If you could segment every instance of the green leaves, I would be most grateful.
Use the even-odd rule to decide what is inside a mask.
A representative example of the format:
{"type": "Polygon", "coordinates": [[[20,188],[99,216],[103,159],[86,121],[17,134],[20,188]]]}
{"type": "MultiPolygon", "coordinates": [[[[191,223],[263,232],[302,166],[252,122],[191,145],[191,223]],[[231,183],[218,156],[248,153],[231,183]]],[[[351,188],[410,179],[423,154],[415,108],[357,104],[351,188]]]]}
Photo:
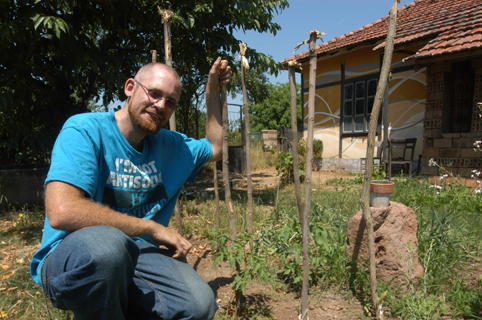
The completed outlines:
{"type": "MultiPolygon", "coordinates": [[[[164,42],[162,17],[157,8],[159,0],[133,1],[92,1],[37,0],[33,1],[0,1],[0,50],[4,53],[0,57],[0,64],[3,69],[0,79],[2,91],[0,106],[0,164],[45,162],[48,158],[56,136],[66,119],[75,113],[88,112],[88,107],[93,104],[106,106],[115,100],[124,100],[123,87],[126,79],[134,75],[141,66],[151,61],[151,50],[157,50],[160,62],[164,61],[164,42]]],[[[199,112],[202,108],[204,88],[212,62],[217,56],[230,57],[239,51],[239,40],[233,36],[232,31],[241,28],[263,32],[273,32],[281,28],[273,20],[272,12],[282,9],[288,5],[287,1],[262,0],[224,1],[164,1],[162,5],[173,11],[173,23],[171,27],[171,41],[174,67],[181,77],[183,89],[180,106],[182,110],[176,118],[178,130],[194,137],[192,130],[202,126],[199,112]],[[239,9],[240,3],[253,11],[239,9]]],[[[253,59],[258,59],[264,67],[273,69],[275,61],[259,53],[253,52],[253,59]]]]}
{"type": "Polygon", "coordinates": [[[37,32],[40,26],[41,31],[51,30],[55,33],[56,37],[60,39],[61,35],[61,32],[65,33],[69,33],[69,28],[66,22],[62,19],[57,17],[51,16],[43,16],[37,13],[31,19],[34,23],[34,28],[37,32]]]}

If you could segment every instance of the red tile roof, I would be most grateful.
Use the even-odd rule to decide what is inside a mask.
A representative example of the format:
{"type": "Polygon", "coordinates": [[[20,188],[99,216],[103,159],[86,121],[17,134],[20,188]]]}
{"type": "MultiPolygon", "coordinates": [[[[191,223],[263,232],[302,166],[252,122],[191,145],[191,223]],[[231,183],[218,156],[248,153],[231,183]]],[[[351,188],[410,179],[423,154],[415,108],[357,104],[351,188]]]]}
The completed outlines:
{"type": "MultiPolygon", "coordinates": [[[[403,45],[419,40],[425,40],[429,42],[415,54],[404,60],[408,60],[434,57],[469,50],[482,48],[482,0],[417,0],[398,9],[395,45],[403,45]]],[[[356,45],[375,45],[374,50],[384,47],[388,25],[388,15],[373,23],[317,46],[316,51],[318,56],[335,52],[341,49],[347,49],[356,45]]],[[[299,54],[283,60],[282,62],[286,67],[289,60],[297,59],[300,63],[309,58],[309,50],[299,54]]]]}

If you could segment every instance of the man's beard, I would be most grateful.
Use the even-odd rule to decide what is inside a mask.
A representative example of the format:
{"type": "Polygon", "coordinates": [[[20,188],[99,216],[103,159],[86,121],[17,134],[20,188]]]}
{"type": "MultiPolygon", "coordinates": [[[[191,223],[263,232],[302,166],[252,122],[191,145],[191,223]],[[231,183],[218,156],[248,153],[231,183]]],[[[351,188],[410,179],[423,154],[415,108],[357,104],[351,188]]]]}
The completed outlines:
{"type": "MultiPolygon", "coordinates": [[[[146,109],[139,110],[138,107],[135,111],[132,105],[132,100],[128,107],[128,112],[132,122],[135,127],[145,133],[153,135],[158,133],[167,122],[169,120],[165,120],[160,117],[160,122],[151,121],[151,119],[142,119],[145,118],[149,118],[152,116],[146,113],[146,109]]],[[[151,112],[154,114],[156,112],[151,112]]]]}

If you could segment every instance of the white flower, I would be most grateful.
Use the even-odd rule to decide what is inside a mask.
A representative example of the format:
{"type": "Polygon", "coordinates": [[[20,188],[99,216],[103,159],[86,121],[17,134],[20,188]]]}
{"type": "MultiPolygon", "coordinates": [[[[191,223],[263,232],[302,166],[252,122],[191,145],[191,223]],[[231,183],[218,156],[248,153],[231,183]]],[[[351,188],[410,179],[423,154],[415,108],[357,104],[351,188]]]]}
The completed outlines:
{"type": "Polygon", "coordinates": [[[428,165],[431,167],[434,166],[438,165],[437,164],[433,158],[432,157],[429,161],[428,165]]]}

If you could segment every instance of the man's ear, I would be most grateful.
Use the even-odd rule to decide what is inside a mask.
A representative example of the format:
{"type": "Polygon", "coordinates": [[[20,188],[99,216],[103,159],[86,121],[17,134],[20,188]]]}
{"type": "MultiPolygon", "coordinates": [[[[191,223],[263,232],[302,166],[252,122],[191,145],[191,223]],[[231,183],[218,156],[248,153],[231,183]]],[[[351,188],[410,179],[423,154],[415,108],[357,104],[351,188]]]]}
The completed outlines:
{"type": "Polygon", "coordinates": [[[135,84],[136,84],[134,79],[132,78],[130,78],[126,81],[124,89],[125,94],[128,99],[132,96],[134,92],[135,84]]]}

